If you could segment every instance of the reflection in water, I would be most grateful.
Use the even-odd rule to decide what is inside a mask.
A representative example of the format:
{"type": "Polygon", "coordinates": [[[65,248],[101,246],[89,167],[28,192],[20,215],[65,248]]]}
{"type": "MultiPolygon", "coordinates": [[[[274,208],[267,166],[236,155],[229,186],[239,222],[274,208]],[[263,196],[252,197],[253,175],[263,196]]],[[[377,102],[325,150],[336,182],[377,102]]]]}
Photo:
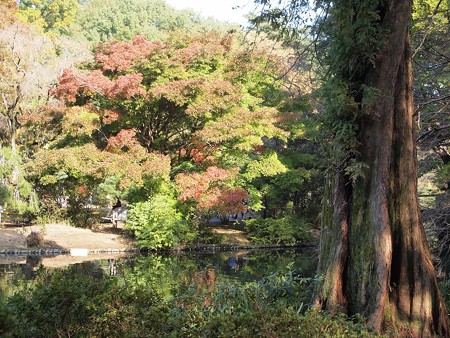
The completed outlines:
{"type": "MultiPolygon", "coordinates": [[[[117,278],[119,282],[125,283],[125,279],[137,281],[141,285],[152,285],[158,288],[163,297],[169,298],[192,287],[211,293],[216,283],[244,283],[257,280],[275,273],[285,273],[292,268],[300,275],[304,277],[311,277],[315,275],[316,261],[313,249],[305,249],[301,250],[265,250],[210,253],[153,254],[141,255],[129,258],[115,258],[74,264],[64,268],[71,270],[72,275],[87,276],[96,279],[111,277],[117,278]]],[[[14,281],[27,280],[32,280],[36,278],[36,271],[40,265],[40,258],[31,256],[25,262],[9,264],[0,264],[0,283],[2,289],[6,287],[11,292],[14,287],[14,281]]],[[[47,271],[53,271],[49,267],[47,271]]]]}
{"type": "Polygon", "coordinates": [[[108,259],[109,273],[110,276],[116,276],[117,272],[117,268],[116,259],[108,259]]]}
{"type": "Polygon", "coordinates": [[[227,262],[231,269],[236,270],[240,270],[243,266],[244,262],[244,258],[243,257],[239,257],[231,256],[228,260],[227,262]]]}

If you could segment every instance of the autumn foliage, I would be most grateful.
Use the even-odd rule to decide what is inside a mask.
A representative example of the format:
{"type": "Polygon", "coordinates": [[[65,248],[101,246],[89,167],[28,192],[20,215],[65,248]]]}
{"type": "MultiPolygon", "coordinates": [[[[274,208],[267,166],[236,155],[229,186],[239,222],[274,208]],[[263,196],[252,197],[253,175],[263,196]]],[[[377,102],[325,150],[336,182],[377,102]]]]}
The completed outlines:
{"type": "Polygon", "coordinates": [[[58,78],[58,84],[50,93],[65,106],[41,108],[39,120],[28,115],[27,124],[32,131],[36,125],[43,126],[42,121],[52,121],[51,128],[54,132],[46,135],[44,149],[41,145],[29,165],[30,174],[43,186],[63,186],[67,189],[79,189],[80,185],[69,183],[75,181],[85,183],[91,194],[97,193],[95,187],[99,185],[110,191],[116,190],[122,195],[133,194],[133,201],[145,200],[162,189],[171,179],[175,180],[179,203],[194,203],[196,212],[202,213],[231,214],[246,210],[243,201],[250,199],[247,187],[251,183],[239,178],[254,156],[262,156],[265,145],[263,139],[287,140],[289,133],[284,130],[283,123],[293,115],[277,110],[277,104],[284,100],[279,80],[273,78],[285,68],[265,51],[256,48],[244,50],[235,34],[206,33],[189,35],[174,35],[170,42],[149,41],[143,36],[136,36],[132,41],[112,41],[101,44],[95,49],[94,61],[79,68],[66,68],[58,78]],[[262,149],[259,154],[255,149],[262,149]]]}
{"type": "Polygon", "coordinates": [[[234,214],[240,211],[246,211],[243,201],[248,199],[249,195],[245,190],[239,187],[235,187],[227,186],[227,182],[231,182],[236,176],[236,171],[222,169],[217,167],[212,166],[207,168],[205,172],[201,173],[187,174],[178,174],[175,179],[180,192],[179,199],[183,202],[190,199],[195,200],[197,209],[204,210],[214,211],[220,214],[234,214]]]}

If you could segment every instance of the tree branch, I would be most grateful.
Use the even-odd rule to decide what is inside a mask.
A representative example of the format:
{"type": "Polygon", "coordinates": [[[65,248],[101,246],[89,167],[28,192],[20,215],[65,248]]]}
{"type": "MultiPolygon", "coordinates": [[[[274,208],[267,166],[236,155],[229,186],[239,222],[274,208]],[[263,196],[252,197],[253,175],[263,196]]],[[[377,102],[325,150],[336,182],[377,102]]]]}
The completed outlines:
{"type": "Polygon", "coordinates": [[[436,6],[430,19],[424,35],[420,43],[416,49],[414,51],[412,55],[412,59],[414,59],[415,56],[425,42],[431,29],[435,15],[436,15],[442,0],[439,0],[438,4],[436,6]]]}

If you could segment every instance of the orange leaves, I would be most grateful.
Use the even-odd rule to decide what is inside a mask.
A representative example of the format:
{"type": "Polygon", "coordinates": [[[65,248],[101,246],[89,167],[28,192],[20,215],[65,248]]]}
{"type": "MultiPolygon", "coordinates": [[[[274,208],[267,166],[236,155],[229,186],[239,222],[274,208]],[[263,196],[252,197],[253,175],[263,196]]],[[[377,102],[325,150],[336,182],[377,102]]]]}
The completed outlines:
{"type": "Polygon", "coordinates": [[[120,116],[119,112],[115,111],[116,110],[105,109],[100,112],[100,114],[102,123],[107,124],[109,124],[115,121],[119,120],[120,116]]]}
{"type": "Polygon", "coordinates": [[[232,187],[224,185],[236,177],[237,172],[232,170],[227,170],[213,166],[209,166],[204,173],[182,174],[178,174],[175,178],[176,183],[178,188],[181,192],[178,199],[183,202],[187,200],[192,199],[198,202],[197,207],[199,209],[213,210],[217,212],[225,214],[230,213],[234,213],[244,210],[243,199],[248,199],[248,193],[243,189],[239,187],[232,187]]]}
{"type": "Polygon", "coordinates": [[[111,85],[105,89],[105,93],[106,97],[110,98],[114,98],[116,97],[129,99],[135,95],[145,95],[146,91],[142,88],[138,86],[143,80],[143,75],[140,73],[121,75],[116,79],[111,81],[111,85]]]}
{"type": "Polygon", "coordinates": [[[59,81],[58,87],[51,89],[50,93],[55,95],[58,98],[64,98],[68,102],[76,102],[76,95],[78,90],[81,86],[82,79],[78,80],[77,77],[78,72],[77,72],[72,69],[64,69],[62,75],[58,77],[58,83],[59,81]]]}
{"type": "Polygon", "coordinates": [[[247,208],[242,201],[249,199],[249,193],[243,189],[239,187],[224,187],[220,189],[216,187],[207,192],[203,197],[198,205],[198,208],[201,209],[213,210],[222,215],[227,214],[235,214],[239,212],[245,212],[247,208]]]}
{"type": "Polygon", "coordinates": [[[191,142],[191,149],[189,154],[195,164],[201,164],[204,166],[213,164],[218,161],[214,155],[220,151],[218,148],[209,146],[201,142],[195,140],[191,142]]]}
{"type": "Polygon", "coordinates": [[[123,149],[124,147],[131,148],[134,144],[138,143],[137,142],[135,138],[136,132],[132,130],[128,129],[122,129],[116,136],[112,136],[109,138],[106,150],[110,151],[119,150],[123,149]]]}
{"type": "Polygon", "coordinates": [[[202,194],[206,192],[209,188],[215,185],[222,183],[233,176],[232,172],[216,167],[212,166],[207,168],[205,173],[199,174],[201,173],[185,174],[178,174],[175,178],[176,183],[178,187],[182,192],[179,197],[180,201],[185,201],[191,198],[197,200],[201,199],[202,194]]]}
{"type": "Polygon", "coordinates": [[[139,60],[143,60],[156,51],[165,48],[164,44],[157,40],[150,42],[142,35],[138,35],[131,41],[106,43],[99,46],[94,60],[102,65],[102,70],[105,71],[119,72],[129,69],[134,61],[139,60]]]}
{"type": "Polygon", "coordinates": [[[62,74],[58,79],[59,85],[50,92],[58,97],[57,98],[66,100],[68,102],[76,102],[77,95],[83,94],[90,96],[100,95],[109,98],[124,98],[128,99],[135,95],[145,95],[145,90],[139,86],[143,79],[143,75],[139,73],[121,75],[112,80],[105,76],[103,74],[100,70],[94,70],[88,73],[84,73],[70,69],[65,69],[62,74]]]}
{"type": "Polygon", "coordinates": [[[205,178],[206,176],[209,181],[225,181],[226,179],[230,179],[235,177],[235,173],[231,171],[216,167],[212,166],[206,169],[205,178]]]}

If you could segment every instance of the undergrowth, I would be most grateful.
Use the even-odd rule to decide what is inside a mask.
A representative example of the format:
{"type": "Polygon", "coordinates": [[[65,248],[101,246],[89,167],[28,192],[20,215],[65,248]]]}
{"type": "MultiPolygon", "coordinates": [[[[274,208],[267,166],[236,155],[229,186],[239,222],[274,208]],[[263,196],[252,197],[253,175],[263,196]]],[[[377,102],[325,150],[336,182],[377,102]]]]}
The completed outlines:
{"type": "Polygon", "coordinates": [[[193,284],[182,292],[167,298],[162,297],[157,286],[130,278],[122,280],[107,277],[97,278],[80,276],[67,269],[60,269],[53,273],[46,270],[40,271],[36,280],[32,282],[21,282],[15,294],[5,301],[0,308],[0,327],[5,327],[16,337],[205,337],[368,337],[372,336],[361,322],[348,320],[345,316],[335,316],[308,310],[314,279],[300,278],[291,268],[286,274],[274,274],[260,280],[247,283],[243,285],[238,282],[193,284]]]}

